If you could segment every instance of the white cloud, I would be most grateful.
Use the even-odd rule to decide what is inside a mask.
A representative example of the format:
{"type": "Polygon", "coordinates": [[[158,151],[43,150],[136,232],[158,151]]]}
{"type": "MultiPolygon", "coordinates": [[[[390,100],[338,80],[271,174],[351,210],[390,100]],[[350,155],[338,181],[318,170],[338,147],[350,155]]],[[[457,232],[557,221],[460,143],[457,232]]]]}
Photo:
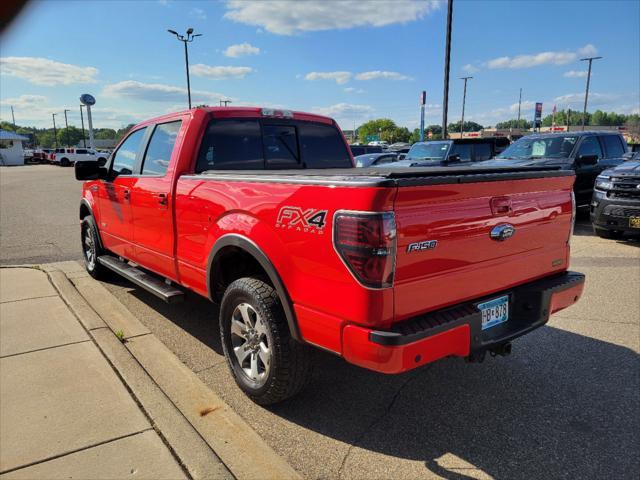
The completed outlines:
{"type": "Polygon", "coordinates": [[[260,48],[254,46],[250,44],[245,42],[245,43],[231,45],[224,50],[224,55],[228,57],[234,58],[251,55],[256,55],[260,54],[260,48]]]}
{"type": "MultiPolygon", "coordinates": [[[[530,110],[534,108],[536,102],[525,100],[526,101],[522,101],[520,107],[522,112],[530,110]]],[[[517,113],[519,107],[519,103],[514,103],[509,107],[509,111],[513,113],[517,113]]]]}
{"type": "Polygon", "coordinates": [[[189,15],[197,19],[202,20],[206,20],[207,18],[206,12],[202,9],[198,8],[193,8],[189,11],[189,15]]]}
{"type": "Polygon", "coordinates": [[[366,81],[379,79],[400,80],[411,80],[412,78],[408,76],[401,74],[397,72],[389,71],[370,71],[357,74],[355,77],[356,80],[366,81]]]}
{"type": "Polygon", "coordinates": [[[20,95],[19,97],[2,99],[0,102],[1,105],[6,106],[12,106],[16,109],[20,109],[22,108],[27,109],[29,108],[40,107],[48,103],[48,98],[40,95],[20,95]]]}
{"type": "Polygon", "coordinates": [[[310,72],[305,75],[305,80],[313,81],[318,80],[329,80],[334,81],[338,84],[344,84],[348,82],[351,78],[353,74],[347,71],[336,71],[332,72],[310,72]]]}
{"type": "Polygon", "coordinates": [[[558,65],[564,65],[578,60],[580,56],[584,55],[595,54],[597,51],[593,45],[589,44],[575,51],[550,51],[533,54],[523,54],[512,57],[506,56],[496,58],[486,62],[486,66],[491,69],[509,68],[510,69],[529,68],[545,64],[558,65]]]}
{"type": "Polygon", "coordinates": [[[254,70],[250,67],[226,66],[211,66],[203,64],[195,64],[190,67],[190,71],[193,75],[207,78],[215,80],[235,78],[243,78],[254,70]]]}
{"type": "Polygon", "coordinates": [[[91,67],[85,67],[57,62],[49,59],[37,57],[0,57],[0,70],[3,75],[19,77],[37,85],[51,86],[96,83],[96,77],[99,73],[98,69],[91,67]]]}
{"type": "MultiPolygon", "coordinates": [[[[185,88],[162,84],[150,84],[131,80],[127,80],[113,84],[106,85],[102,93],[106,97],[129,99],[141,100],[153,102],[186,102],[187,92],[185,88]]],[[[192,90],[192,105],[218,103],[220,99],[228,99],[228,97],[219,93],[195,90],[192,90]]]]}
{"type": "Polygon", "coordinates": [[[228,0],[226,6],[227,10],[224,17],[233,21],[263,28],[272,33],[283,35],[291,35],[303,32],[370,26],[379,27],[399,23],[404,23],[417,20],[439,8],[441,2],[434,0],[396,0],[392,2],[378,2],[374,4],[357,0],[343,0],[322,2],[277,0],[254,2],[239,0],[228,0]]]}
{"type": "Polygon", "coordinates": [[[343,89],[345,90],[344,91],[348,93],[355,93],[360,94],[365,93],[365,90],[352,87],[347,87],[343,89]]]}
{"type": "Polygon", "coordinates": [[[587,71],[581,71],[571,70],[564,73],[563,76],[569,78],[585,78],[587,75],[587,71]]]}
{"type": "Polygon", "coordinates": [[[462,67],[462,69],[467,73],[477,73],[480,69],[472,64],[467,64],[462,67]]]}
{"type": "Polygon", "coordinates": [[[335,118],[351,118],[356,117],[360,118],[371,114],[375,111],[370,105],[363,105],[343,103],[339,103],[326,107],[313,107],[312,112],[335,118]]]}
{"type": "Polygon", "coordinates": [[[588,44],[583,47],[579,49],[578,49],[577,53],[582,56],[584,57],[593,56],[597,54],[597,50],[595,46],[591,44],[588,44]]]}
{"type": "MultiPolygon", "coordinates": [[[[603,106],[619,100],[621,96],[617,94],[590,92],[589,94],[588,103],[589,109],[593,106],[603,106]]],[[[571,107],[582,106],[584,103],[584,92],[580,93],[571,93],[555,97],[553,101],[560,105],[567,105],[571,107]]]]}

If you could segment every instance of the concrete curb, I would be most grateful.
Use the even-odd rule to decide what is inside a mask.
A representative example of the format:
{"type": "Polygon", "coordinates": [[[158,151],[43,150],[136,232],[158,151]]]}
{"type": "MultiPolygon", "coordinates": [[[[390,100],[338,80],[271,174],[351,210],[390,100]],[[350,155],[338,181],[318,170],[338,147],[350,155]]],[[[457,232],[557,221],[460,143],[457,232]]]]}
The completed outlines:
{"type": "Polygon", "coordinates": [[[228,478],[232,476],[239,479],[302,479],[300,475],[261,438],[249,425],[212,391],[136,318],[100,283],[78,270],[78,263],[64,262],[44,269],[58,292],[76,315],[141,405],[193,478],[228,478]],[[117,331],[124,332],[124,344],[113,334],[117,331]]]}

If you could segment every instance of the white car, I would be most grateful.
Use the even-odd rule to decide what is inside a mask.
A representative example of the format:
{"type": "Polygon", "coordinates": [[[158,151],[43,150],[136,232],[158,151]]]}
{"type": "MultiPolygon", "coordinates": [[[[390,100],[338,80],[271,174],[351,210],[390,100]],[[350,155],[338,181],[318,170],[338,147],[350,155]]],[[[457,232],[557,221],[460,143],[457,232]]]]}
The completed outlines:
{"type": "Polygon", "coordinates": [[[94,160],[102,163],[102,164],[106,163],[109,155],[95,150],[83,148],[57,148],[53,154],[51,154],[51,162],[63,166],[68,166],[73,164],[77,161],[81,161],[94,160]]]}
{"type": "Polygon", "coordinates": [[[372,141],[368,143],[368,146],[378,146],[385,150],[389,148],[389,145],[387,141],[372,141]]]}

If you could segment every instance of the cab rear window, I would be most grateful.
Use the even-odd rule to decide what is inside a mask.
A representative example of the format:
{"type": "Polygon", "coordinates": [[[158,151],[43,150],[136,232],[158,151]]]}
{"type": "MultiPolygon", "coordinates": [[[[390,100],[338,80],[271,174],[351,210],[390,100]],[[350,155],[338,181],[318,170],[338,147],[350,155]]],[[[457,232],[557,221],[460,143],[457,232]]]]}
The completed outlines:
{"type": "Polygon", "coordinates": [[[318,123],[298,121],[287,119],[213,119],[209,124],[203,138],[196,166],[197,173],[209,170],[249,170],[272,169],[324,168],[351,168],[352,164],[350,156],[340,131],[335,126],[318,123]]]}

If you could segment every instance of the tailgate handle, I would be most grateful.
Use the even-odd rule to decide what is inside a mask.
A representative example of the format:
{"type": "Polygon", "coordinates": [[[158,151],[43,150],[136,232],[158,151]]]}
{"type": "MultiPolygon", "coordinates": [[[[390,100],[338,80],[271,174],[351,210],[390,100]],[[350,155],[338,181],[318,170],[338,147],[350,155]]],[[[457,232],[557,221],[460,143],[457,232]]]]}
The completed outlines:
{"type": "Polygon", "coordinates": [[[490,202],[491,209],[493,216],[506,215],[511,215],[513,212],[511,199],[508,197],[493,197],[490,202]]]}

